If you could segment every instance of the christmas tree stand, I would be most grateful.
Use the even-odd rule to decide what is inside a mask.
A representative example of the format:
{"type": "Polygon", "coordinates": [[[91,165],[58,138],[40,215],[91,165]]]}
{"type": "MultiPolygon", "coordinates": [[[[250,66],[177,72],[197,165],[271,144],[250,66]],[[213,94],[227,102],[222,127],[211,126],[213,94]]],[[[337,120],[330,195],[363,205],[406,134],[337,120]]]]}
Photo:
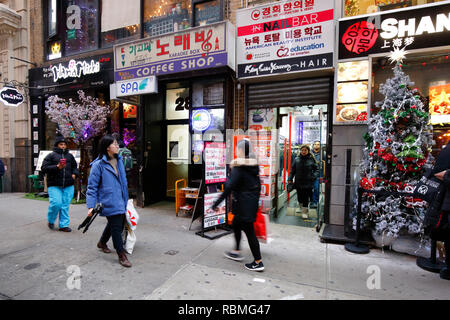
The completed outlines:
{"type": "Polygon", "coordinates": [[[445,266],[445,264],[439,261],[437,261],[436,256],[436,240],[432,239],[431,242],[431,254],[430,258],[418,257],[416,263],[419,267],[427,271],[435,273],[440,273],[441,271],[445,266]]]}
{"type": "Polygon", "coordinates": [[[369,247],[360,243],[360,233],[361,213],[362,197],[363,189],[359,188],[358,189],[358,204],[357,219],[356,232],[356,236],[355,243],[348,243],[344,246],[347,251],[357,254],[366,254],[370,252],[369,247]]]}

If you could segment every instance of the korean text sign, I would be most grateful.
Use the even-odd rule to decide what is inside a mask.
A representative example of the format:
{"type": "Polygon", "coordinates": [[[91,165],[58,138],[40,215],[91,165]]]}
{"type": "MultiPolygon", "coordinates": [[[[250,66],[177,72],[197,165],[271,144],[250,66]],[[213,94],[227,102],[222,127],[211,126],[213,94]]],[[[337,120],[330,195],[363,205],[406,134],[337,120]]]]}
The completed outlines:
{"type": "Polygon", "coordinates": [[[229,58],[227,52],[227,41],[231,34],[227,28],[232,28],[231,24],[224,22],[219,23],[155,37],[148,38],[133,42],[119,45],[114,47],[115,61],[115,81],[122,81],[137,78],[174,73],[193,70],[209,68],[228,65],[229,58]]]}
{"type": "Polygon", "coordinates": [[[239,78],[290,72],[333,67],[334,39],[334,2],[318,0],[291,0],[293,1],[276,2],[262,6],[243,9],[237,11],[237,56],[238,74],[239,78]]]}

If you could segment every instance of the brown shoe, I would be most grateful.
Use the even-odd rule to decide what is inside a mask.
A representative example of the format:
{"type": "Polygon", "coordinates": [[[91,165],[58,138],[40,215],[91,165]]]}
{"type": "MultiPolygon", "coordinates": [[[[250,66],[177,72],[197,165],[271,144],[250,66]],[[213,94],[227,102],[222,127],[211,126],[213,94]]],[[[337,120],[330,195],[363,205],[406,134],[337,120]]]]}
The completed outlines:
{"type": "Polygon", "coordinates": [[[97,245],[97,247],[103,251],[105,253],[111,253],[110,249],[107,246],[107,245],[100,242],[97,245]]]}
{"type": "Polygon", "coordinates": [[[132,266],[130,262],[129,262],[125,253],[125,251],[123,251],[118,254],[119,258],[119,262],[122,266],[126,267],[130,267],[132,266]]]}

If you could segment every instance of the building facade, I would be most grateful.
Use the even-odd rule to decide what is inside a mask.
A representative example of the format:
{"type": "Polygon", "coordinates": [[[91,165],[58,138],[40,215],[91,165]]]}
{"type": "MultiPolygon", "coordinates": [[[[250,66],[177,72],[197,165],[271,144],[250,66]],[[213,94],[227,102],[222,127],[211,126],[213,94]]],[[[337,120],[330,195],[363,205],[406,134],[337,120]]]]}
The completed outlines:
{"type": "Polygon", "coordinates": [[[13,106],[7,105],[4,101],[0,101],[0,157],[7,168],[3,181],[3,192],[24,192],[27,188],[27,175],[31,170],[30,163],[31,153],[27,90],[27,80],[30,57],[29,24],[31,12],[32,1],[0,1],[0,80],[3,88],[10,87],[20,93],[24,98],[23,102],[13,106]]]}

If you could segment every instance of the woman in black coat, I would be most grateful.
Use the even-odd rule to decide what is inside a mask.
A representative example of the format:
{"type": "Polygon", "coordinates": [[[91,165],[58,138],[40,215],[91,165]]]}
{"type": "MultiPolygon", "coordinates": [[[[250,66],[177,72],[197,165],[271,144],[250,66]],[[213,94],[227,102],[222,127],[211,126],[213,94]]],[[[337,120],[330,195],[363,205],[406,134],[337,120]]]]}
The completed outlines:
{"type": "Polygon", "coordinates": [[[300,149],[300,153],[291,166],[291,170],[288,179],[288,183],[293,183],[293,180],[295,180],[295,187],[297,191],[298,201],[303,206],[302,210],[303,218],[307,218],[309,200],[312,198],[312,194],[314,185],[314,181],[318,178],[319,174],[319,167],[314,157],[310,152],[310,149],[308,145],[302,145],[300,149]]]}
{"type": "Polygon", "coordinates": [[[259,173],[259,167],[251,148],[249,140],[245,139],[237,143],[237,158],[230,163],[232,168],[230,180],[226,183],[224,191],[211,208],[215,211],[219,204],[233,192],[232,211],[234,215],[233,223],[233,227],[236,243],[235,250],[225,252],[225,256],[233,260],[240,261],[244,259],[240,254],[240,249],[241,231],[245,231],[254,260],[253,262],[245,265],[246,269],[254,271],[264,271],[264,266],[261,260],[260,246],[254,230],[254,224],[259,206],[259,200],[261,188],[259,173]]]}

